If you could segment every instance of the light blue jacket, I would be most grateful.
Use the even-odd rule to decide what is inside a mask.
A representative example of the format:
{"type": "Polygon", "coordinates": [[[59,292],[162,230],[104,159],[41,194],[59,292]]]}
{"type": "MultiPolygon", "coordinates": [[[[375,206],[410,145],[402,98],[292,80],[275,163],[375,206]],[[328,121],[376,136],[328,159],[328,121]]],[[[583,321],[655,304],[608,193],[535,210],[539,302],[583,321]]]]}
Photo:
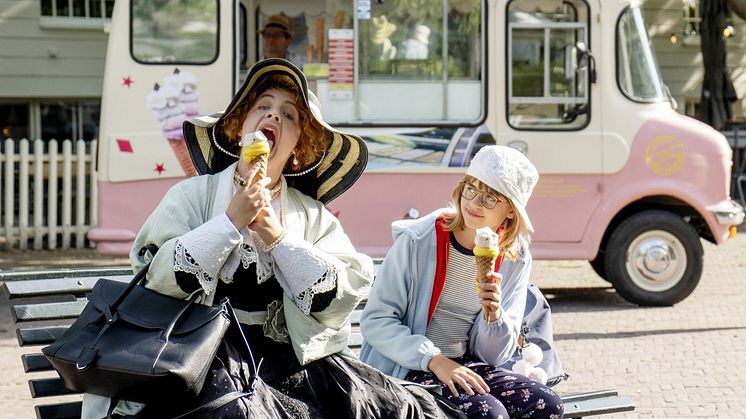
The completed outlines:
{"type": "MultiPolygon", "coordinates": [[[[428,319],[428,311],[435,281],[436,261],[436,244],[435,221],[445,208],[416,220],[404,220],[393,223],[392,228],[394,243],[380,267],[361,318],[361,329],[364,340],[360,356],[361,360],[391,376],[404,379],[410,370],[420,370],[429,371],[428,365],[432,357],[441,352],[425,335],[428,319]]],[[[526,244],[515,261],[504,259],[498,273],[502,273],[502,316],[500,320],[487,324],[481,314],[477,315],[470,331],[469,353],[488,364],[498,366],[506,362],[516,350],[520,327],[523,317],[532,258],[526,244]]],[[[465,292],[475,292],[471,289],[465,292]]]]}

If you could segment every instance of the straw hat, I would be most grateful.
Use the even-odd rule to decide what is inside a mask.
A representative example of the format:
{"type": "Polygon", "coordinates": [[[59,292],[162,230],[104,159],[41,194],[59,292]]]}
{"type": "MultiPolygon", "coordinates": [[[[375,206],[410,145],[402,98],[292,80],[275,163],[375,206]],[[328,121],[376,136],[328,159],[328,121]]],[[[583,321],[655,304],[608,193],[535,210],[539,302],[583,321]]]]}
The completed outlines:
{"type": "Polygon", "coordinates": [[[292,37],[293,33],[291,30],[290,20],[285,16],[280,14],[271,15],[267,20],[263,29],[258,31],[258,33],[263,34],[266,29],[270,28],[274,28],[279,29],[285,33],[290,37],[292,37]]]}
{"type": "Polygon", "coordinates": [[[184,121],[183,128],[186,143],[198,174],[211,174],[220,172],[237,160],[240,149],[238,143],[230,143],[223,130],[222,124],[225,116],[231,113],[247,96],[250,90],[266,77],[270,75],[279,74],[287,76],[297,84],[312,115],[322,126],[326,140],[326,148],[320,160],[298,173],[284,173],[289,186],[293,187],[325,204],[337,197],[352,186],[362,173],[367,163],[368,153],[365,143],[361,138],[341,132],[331,127],[322,120],[318,99],[308,90],[307,81],[301,70],[287,60],[276,58],[262,60],[251,68],[245,82],[237,92],[224,112],[184,121]]]}
{"type": "Polygon", "coordinates": [[[510,147],[496,145],[484,147],[478,151],[472,160],[466,174],[475,177],[480,181],[511,200],[530,232],[534,231],[532,224],[526,211],[526,206],[534,187],[538,181],[539,176],[536,168],[522,153],[510,147]]]}

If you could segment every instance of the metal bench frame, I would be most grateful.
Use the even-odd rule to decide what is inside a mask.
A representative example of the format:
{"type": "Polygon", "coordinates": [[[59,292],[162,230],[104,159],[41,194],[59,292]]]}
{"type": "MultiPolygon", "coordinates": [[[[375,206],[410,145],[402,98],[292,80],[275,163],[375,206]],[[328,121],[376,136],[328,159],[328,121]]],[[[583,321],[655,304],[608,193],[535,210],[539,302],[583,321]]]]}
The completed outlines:
{"type": "MultiPolygon", "coordinates": [[[[11,308],[19,346],[24,347],[48,345],[61,335],[78,316],[87,302],[86,297],[97,280],[101,277],[128,283],[133,276],[129,267],[103,269],[73,269],[0,275],[5,293],[12,302],[11,308]]],[[[635,410],[635,404],[629,397],[619,396],[615,389],[561,395],[565,404],[565,417],[574,418],[635,410]]],[[[51,404],[37,404],[35,408],[37,419],[79,418],[81,413],[81,401],[77,400],[51,404]]],[[[66,388],[59,377],[29,379],[30,392],[33,399],[55,396],[78,394],[66,388]]],[[[21,355],[25,372],[30,373],[54,370],[41,352],[21,355]]],[[[350,339],[350,347],[358,352],[362,341],[359,324],[363,303],[352,314],[353,333],[350,339]]]]}

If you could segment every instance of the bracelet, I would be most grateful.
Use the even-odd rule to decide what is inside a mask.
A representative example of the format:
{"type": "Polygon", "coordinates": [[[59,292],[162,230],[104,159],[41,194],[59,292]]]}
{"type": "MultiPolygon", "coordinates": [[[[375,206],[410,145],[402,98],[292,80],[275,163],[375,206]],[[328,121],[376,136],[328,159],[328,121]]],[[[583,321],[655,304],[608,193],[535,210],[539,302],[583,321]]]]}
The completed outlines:
{"type": "Polygon", "coordinates": [[[271,252],[274,248],[278,246],[281,241],[285,238],[288,232],[287,229],[283,229],[283,230],[279,236],[271,243],[267,245],[263,249],[265,253],[267,253],[271,252]]]}

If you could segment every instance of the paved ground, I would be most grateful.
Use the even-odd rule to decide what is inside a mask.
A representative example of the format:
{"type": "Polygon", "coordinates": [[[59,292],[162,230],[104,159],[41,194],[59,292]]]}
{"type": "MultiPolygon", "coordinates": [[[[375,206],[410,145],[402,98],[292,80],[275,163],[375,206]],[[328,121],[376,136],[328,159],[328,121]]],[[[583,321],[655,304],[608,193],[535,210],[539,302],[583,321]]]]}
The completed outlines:
{"type": "MultiPolygon", "coordinates": [[[[672,308],[641,308],[625,302],[602,280],[595,275],[586,262],[535,262],[533,279],[548,295],[553,308],[556,341],[566,370],[572,377],[556,387],[561,393],[614,387],[637,402],[635,413],[612,415],[623,418],[746,418],[746,273],[746,233],[740,233],[736,239],[718,248],[705,242],[706,259],[703,277],[698,287],[690,297],[672,308]]],[[[6,378],[0,381],[0,418],[34,418],[25,375],[20,362],[20,354],[28,351],[17,348],[5,296],[0,298],[0,369],[6,378]]],[[[91,252],[65,254],[46,252],[42,256],[17,253],[0,253],[0,273],[13,269],[34,270],[52,263],[58,266],[96,265],[101,266],[127,263],[126,259],[102,258],[91,252]]]]}

